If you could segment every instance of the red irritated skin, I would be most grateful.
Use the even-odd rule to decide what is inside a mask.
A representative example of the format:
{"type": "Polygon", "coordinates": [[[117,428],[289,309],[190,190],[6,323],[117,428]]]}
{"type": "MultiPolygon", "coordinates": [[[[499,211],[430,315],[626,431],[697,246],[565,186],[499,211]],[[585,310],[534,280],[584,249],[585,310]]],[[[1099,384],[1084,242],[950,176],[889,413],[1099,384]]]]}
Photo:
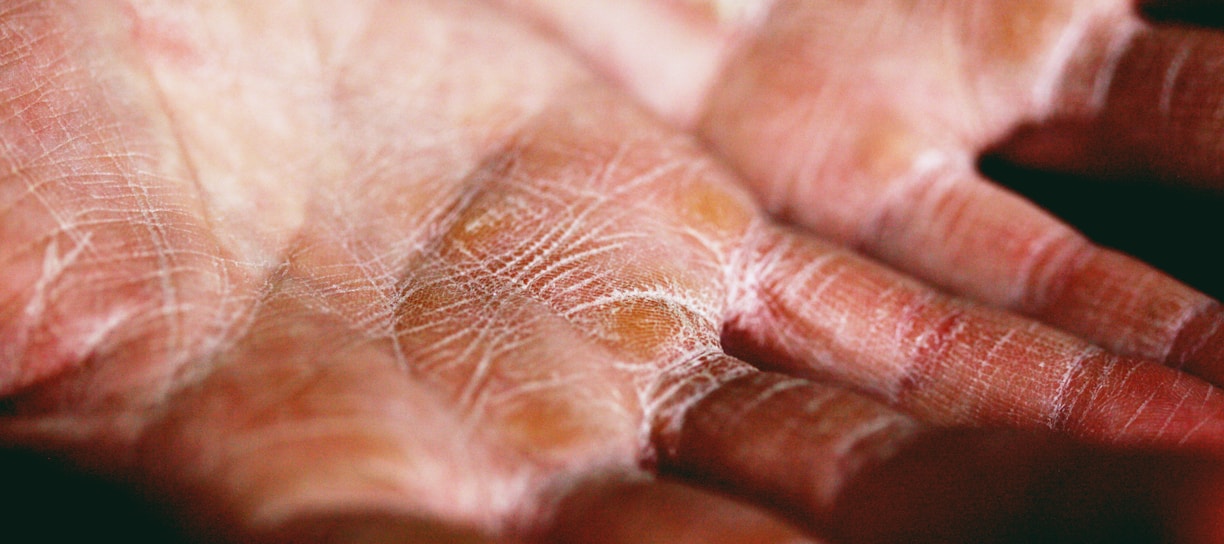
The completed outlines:
{"type": "MultiPolygon", "coordinates": [[[[1153,300],[1097,310],[1071,304],[1059,319],[1023,305],[1039,321],[1008,312],[1016,286],[974,290],[1013,273],[1014,261],[968,261],[969,242],[953,242],[912,272],[940,284],[962,282],[977,300],[959,299],[808,234],[773,223],[735,176],[695,141],[653,117],[501,7],[451,0],[219,3],[218,2],[13,2],[0,10],[0,392],[6,399],[0,434],[6,444],[57,452],[77,464],[125,479],[163,498],[201,537],[237,541],[800,542],[826,535],[886,538],[931,527],[931,539],[993,534],[982,522],[1026,511],[1022,500],[968,508],[975,494],[1023,490],[1067,457],[1054,439],[1164,453],[1213,454],[1224,448],[1224,399],[1210,382],[1135,356],[1156,356],[1174,322],[1210,302],[1148,271],[1153,300]],[[942,492],[934,507],[892,508],[854,527],[889,497],[892,482],[942,492]],[[930,476],[971,467],[999,485],[930,476]],[[1017,431],[963,435],[936,430],[946,426],[1017,431]],[[1168,310],[1140,323],[1125,312],[1142,307],[1168,310]],[[964,275],[950,283],[934,272],[954,265],[964,275]],[[661,464],[680,478],[661,479],[651,470],[661,464]],[[751,357],[771,372],[747,364],[725,350],[751,357]]],[[[940,143],[902,132],[878,134],[900,162],[908,146],[940,143]]],[[[906,221],[894,217],[876,238],[911,235],[906,221]]],[[[884,184],[892,170],[878,164],[857,174],[884,184]]],[[[724,109],[712,105],[701,124],[712,135],[724,109]]],[[[726,156],[750,173],[752,157],[727,146],[726,156]]],[[[1140,266],[1113,256],[1100,275],[1140,266]]],[[[1017,206],[1020,225],[1046,221],[1017,206]]],[[[749,115],[739,126],[747,131],[768,119],[749,115]]],[[[811,141],[835,157],[839,141],[811,141]]],[[[911,236],[929,236],[919,220],[911,236]]]]}

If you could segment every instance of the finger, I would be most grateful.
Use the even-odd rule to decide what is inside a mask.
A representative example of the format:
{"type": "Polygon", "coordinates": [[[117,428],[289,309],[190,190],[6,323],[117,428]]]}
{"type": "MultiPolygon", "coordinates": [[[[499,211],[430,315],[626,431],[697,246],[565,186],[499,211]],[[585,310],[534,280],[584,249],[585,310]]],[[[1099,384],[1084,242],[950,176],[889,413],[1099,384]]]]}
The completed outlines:
{"type": "Polygon", "coordinates": [[[1217,490],[1212,461],[1179,456],[1132,454],[1079,446],[1045,434],[935,430],[876,402],[844,389],[771,373],[755,373],[728,381],[690,406],[675,432],[657,434],[662,471],[771,506],[819,535],[844,542],[1007,542],[1158,541],[1169,530],[1200,530],[1219,501],[1209,500],[1217,490]]]}
{"type": "MultiPolygon", "coordinates": [[[[724,19],[671,13],[673,21],[699,21],[719,29],[709,47],[721,51],[723,68],[708,90],[697,129],[742,172],[769,208],[835,241],[854,246],[894,266],[954,292],[1030,315],[1121,353],[1204,367],[1217,367],[1220,316],[1209,298],[1130,258],[1098,248],[1032,204],[990,184],[976,174],[972,154],[1018,120],[1043,115],[1058,77],[1080,50],[1119,44],[1139,24],[1124,2],[1026,3],[1019,14],[1017,4],[997,2],[981,10],[908,10],[882,1],[873,4],[776,2],[765,20],[734,10],[724,19]],[[988,30],[1011,26],[1018,17],[1033,31],[1014,41],[988,30]],[[964,57],[971,84],[964,84],[965,74],[948,72],[949,47],[964,57]],[[964,29],[962,41],[949,43],[940,36],[948,29],[964,29]]],[[[635,58],[632,63],[607,51],[627,51],[613,42],[573,39],[591,56],[625,70],[666,60],[635,58]]],[[[551,4],[525,3],[566,37],[581,33],[583,26],[571,18],[551,16],[551,4]]],[[[1215,380],[1217,369],[1195,368],[1215,380]]]]}
{"type": "Polygon", "coordinates": [[[1068,73],[1056,100],[1059,110],[1054,117],[1026,128],[1001,145],[1000,152],[1013,161],[1029,166],[1087,174],[1098,178],[1146,179],[1224,189],[1224,167],[1219,159],[1224,153],[1224,145],[1215,117],[1224,102],[1224,70],[1217,61],[1224,52],[1224,37],[1215,31],[1158,26],[1144,28],[1128,41],[1109,50],[1102,48],[1068,73]]]}
{"type": "Polygon", "coordinates": [[[1078,339],[1021,318],[946,297],[850,254],[786,232],[765,231],[746,262],[744,276],[758,279],[758,286],[734,305],[723,335],[730,348],[755,360],[784,361],[786,371],[831,377],[867,391],[926,420],[948,425],[998,426],[1062,431],[1091,442],[1219,449],[1224,438],[1224,398],[1209,384],[1162,366],[1114,356],[1078,339]]]}
{"type": "MultiPolygon", "coordinates": [[[[841,389],[775,374],[759,373],[729,381],[691,406],[675,431],[656,434],[663,470],[775,506],[820,534],[851,542],[889,541],[889,536],[910,541],[972,541],[974,536],[985,538],[987,528],[1016,511],[1014,483],[1027,481],[1022,470],[1002,471],[987,484],[996,500],[973,504],[974,493],[958,475],[966,475],[964,455],[949,455],[960,463],[956,471],[947,465],[927,466],[911,474],[941,475],[937,478],[898,478],[873,490],[862,490],[861,477],[907,448],[924,429],[913,420],[867,398],[841,389]],[[913,502],[889,499],[913,488],[924,499],[913,502]],[[842,507],[853,494],[868,497],[853,507],[842,507]],[[857,507],[872,501],[890,504],[888,509],[869,504],[857,513],[857,507]],[[860,524],[861,516],[871,517],[870,522],[860,524]]],[[[1013,451],[1002,464],[1020,463],[1024,455],[1013,451]]]]}
{"type": "Polygon", "coordinates": [[[1224,192],[1214,193],[1210,190],[1153,183],[1142,180],[1119,180],[1029,168],[990,153],[979,162],[983,175],[1021,194],[1068,222],[1098,244],[1130,255],[1182,281],[1215,300],[1224,299],[1224,281],[1212,253],[1201,250],[1210,244],[1215,233],[1224,230],[1224,192]]]}
{"type": "Polygon", "coordinates": [[[541,541],[555,543],[627,544],[644,542],[740,544],[746,542],[788,544],[814,541],[793,527],[760,509],[738,502],[730,498],[666,480],[656,480],[643,476],[615,475],[599,479],[591,478],[574,483],[553,507],[541,541]]]}
{"type": "Polygon", "coordinates": [[[1218,383],[1224,383],[1224,317],[1216,301],[1126,254],[1097,246],[1029,203],[973,174],[943,173],[930,180],[915,182],[915,187],[883,207],[880,223],[872,228],[866,252],[910,274],[948,288],[951,292],[1030,316],[1102,346],[1118,354],[1152,359],[1218,383]]]}
{"type": "Polygon", "coordinates": [[[675,425],[656,427],[653,436],[663,468],[779,504],[803,505],[806,513],[822,519],[845,485],[864,467],[888,457],[901,445],[906,443],[921,429],[921,425],[887,407],[846,390],[772,373],[753,372],[726,380],[689,404],[675,425]]]}
{"type": "Polygon", "coordinates": [[[1041,440],[999,439],[995,437],[958,438],[944,434],[931,435],[928,428],[893,409],[848,390],[773,373],[746,371],[743,364],[727,356],[712,356],[689,370],[684,389],[660,388],[674,393],[662,396],[651,432],[662,472],[770,506],[819,535],[850,542],[972,542],[1001,535],[1000,530],[1027,512],[1025,490],[1045,474],[1036,468],[1058,460],[1041,440]]]}
{"type": "Polygon", "coordinates": [[[1140,465],[1111,452],[1073,446],[1047,436],[1024,433],[957,431],[933,431],[917,438],[888,460],[866,470],[846,489],[832,514],[838,532],[854,542],[886,542],[909,541],[908,533],[919,534],[918,542],[1158,542],[1159,525],[1150,502],[1151,476],[1162,466],[1157,462],[1140,465]],[[873,523],[873,512],[891,512],[885,524],[873,523]]]}

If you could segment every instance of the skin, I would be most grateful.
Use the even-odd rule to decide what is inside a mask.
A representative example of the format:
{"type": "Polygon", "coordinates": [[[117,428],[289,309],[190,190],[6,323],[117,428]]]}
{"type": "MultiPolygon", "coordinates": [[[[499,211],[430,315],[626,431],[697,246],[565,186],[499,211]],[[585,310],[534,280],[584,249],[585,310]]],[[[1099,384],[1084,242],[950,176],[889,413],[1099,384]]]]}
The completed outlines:
{"type": "MultiPolygon", "coordinates": [[[[234,541],[360,541],[743,542],[967,540],[1014,535],[1014,526],[1116,496],[1178,537],[1210,539],[1220,477],[1210,462],[1224,450],[1217,305],[1135,260],[1092,246],[1062,224],[974,174],[972,157],[1023,126],[1031,132],[1010,154],[1057,166],[1039,123],[1065,117],[1091,129],[1118,115],[1081,74],[1124,74],[1107,61],[1161,36],[1116,2],[1033,3],[1013,14],[1004,2],[906,5],[902,2],[779,2],[770,9],[693,3],[395,2],[150,2],[12,2],[0,17],[0,275],[1,439],[113,477],[157,497],[198,538],[234,541]],[[1028,26],[1011,33],[951,33],[946,25],[993,28],[1015,17],[1028,26]],[[882,69],[903,45],[915,52],[912,70],[882,69]],[[624,31],[647,22],[652,42],[636,43],[624,31]],[[900,29],[857,39],[870,24],[900,29]],[[947,74],[946,56],[963,59],[964,71],[947,74]],[[1119,473],[1137,483],[1118,490],[1119,473]]],[[[1057,131],[1091,156],[1093,130],[1057,131]]]]}
{"type": "MultiPolygon", "coordinates": [[[[1219,382],[1222,314],[1217,303],[1131,258],[1098,247],[1030,203],[986,181],[976,170],[976,158],[988,149],[1025,166],[1118,178],[1143,178],[1219,188],[1219,147],[1209,114],[1218,98],[1212,88],[1220,40],[1212,32],[1146,24],[1129,0],[1009,2],[803,1],[680,2],[641,0],[618,7],[541,0],[513,2],[583,50],[609,74],[676,123],[693,129],[740,171],[767,209],[826,238],[847,245],[950,292],[1029,316],[1124,354],[1159,360],[1219,382]],[[632,48],[630,32],[587,32],[597,19],[635,24],[628,12],[618,17],[597,11],[652,12],[666,20],[659,43],[682,42],[701,63],[649,52],[669,47],[632,48]],[[694,65],[682,90],[650,85],[649,73],[680,71],[677,65],[694,65]]],[[[1161,1],[1155,7],[1167,11],[1181,4],[1161,1]]]]}

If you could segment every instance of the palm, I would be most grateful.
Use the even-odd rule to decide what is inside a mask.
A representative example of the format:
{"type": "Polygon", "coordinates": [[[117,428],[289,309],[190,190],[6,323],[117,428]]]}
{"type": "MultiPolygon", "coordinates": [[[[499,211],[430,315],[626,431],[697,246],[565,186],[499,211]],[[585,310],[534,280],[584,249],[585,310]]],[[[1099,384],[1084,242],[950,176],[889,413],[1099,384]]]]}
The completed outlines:
{"type": "MultiPolygon", "coordinates": [[[[482,4],[419,1],[351,6],[137,6],[133,11],[34,2],[5,11],[4,133],[0,263],[4,270],[0,391],[13,398],[1,428],[7,441],[63,452],[79,463],[130,478],[168,497],[197,528],[224,520],[223,538],[320,538],[331,530],[376,540],[375,531],[426,539],[465,531],[561,539],[667,538],[675,530],[701,540],[790,539],[792,529],[743,504],[759,500],[778,502],[815,530],[843,531],[832,512],[874,466],[885,484],[898,477],[882,461],[901,449],[922,463],[939,463],[919,438],[931,424],[1061,431],[1078,441],[1203,452],[1219,448],[1221,399],[1210,385],[1173,370],[1108,354],[1072,336],[1005,313],[950,298],[853,255],[771,223],[700,148],[643,114],[545,43],[482,4]],[[745,503],[640,475],[655,458],[671,471],[722,484],[745,503]],[[761,372],[722,351],[725,344],[741,357],[795,377],[761,372]]],[[[1074,313],[1070,331],[1119,339],[1126,329],[1087,323],[1074,313]]],[[[1156,294],[1180,312],[1201,301],[1172,285],[1156,294]]],[[[1023,437],[1006,440],[1028,445],[1053,466],[1063,449],[1023,437]]],[[[990,454],[991,438],[971,437],[959,460],[990,454]]],[[[986,286],[996,271],[970,268],[963,282],[986,286]]],[[[1144,342],[1126,354],[1152,355],[1144,342]]]]}

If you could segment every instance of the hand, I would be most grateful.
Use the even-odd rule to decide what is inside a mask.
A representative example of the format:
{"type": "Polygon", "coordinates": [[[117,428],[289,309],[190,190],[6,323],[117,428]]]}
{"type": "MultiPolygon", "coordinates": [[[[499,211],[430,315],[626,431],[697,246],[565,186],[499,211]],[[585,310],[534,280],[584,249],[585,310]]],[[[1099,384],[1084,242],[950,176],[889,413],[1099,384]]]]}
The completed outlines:
{"type": "MultiPolygon", "coordinates": [[[[485,4],[425,0],[395,3],[199,5],[33,3],[11,6],[0,21],[4,43],[0,201],[0,392],[8,397],[0,434],[7,443],[56,453],[164,497],[194,532],[237,541],[521,538],[562,541],[783,542],[808,534],[873,536],[943,516],[972,537],[998,528],[966,525],[961,513],[1003,523],[1031,512],[1025,501],[953,511],[973,498],[1050,481],[1072,460],[1114,458],[1080,449],[1090,443],[1160,452],[1143,471],[1184,455],[1217,454],[1224,439],[1224,400],[1209,383],[1157,364],[1104,351],[1066,332],[978,303],[953,298],[828,243],[771,222],[731,176],[689,139],[646,115],[549,43],[485,4]],[[929,508],[878,509],[910,489],[932,490],[929,508]],[[942,475],[969,467],[1002,479],[949,482],[942,475]],[[1015,429],[1004,434],[943,431],[947,426],[1015,429]],[[802,530],[751,504],[774,506],[802,530]],[[867,523],[847,514],[885,513],[867,523]],[[652,476],[656,464],[680,480],[652,476]]],[[[1174,505],[1200,491],[1176,481],[1158,485],[1174,505]]],[[[1186,465],[1185,481],[1218,481],[1207,465],[1186,465]]]]}

